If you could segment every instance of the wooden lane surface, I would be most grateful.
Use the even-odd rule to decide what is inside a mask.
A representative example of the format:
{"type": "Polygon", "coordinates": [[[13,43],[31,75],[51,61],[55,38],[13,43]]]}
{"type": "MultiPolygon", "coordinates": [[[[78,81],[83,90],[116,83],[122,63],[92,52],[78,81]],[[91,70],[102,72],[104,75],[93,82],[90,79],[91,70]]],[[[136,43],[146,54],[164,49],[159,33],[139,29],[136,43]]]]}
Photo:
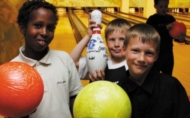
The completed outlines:
{"type": "MultiPolygon", "coordinates": [[[[182,22],[186,25],[187,29],[186,35],[189,36],[190,36],[190,20],[188,17],[188,21],[187,18],[184,17],[180,19],[176,19],[177,21],[182,22]],[[182,19],[186,20],[186,21],[180,20],[182,19]]],[[[114,13],[117,14],[123,17],[129,18],[132,19],[145,23],[147,20],[148,19],[144,19],[133,16],[125,14],[123,14],[118,12],[114,13]]],[[[138,15],[142,17],[142,14],[139,15],[140,14],[136,14],[138,15]]],[[[134,15],[136,15],[135,12],[134,15]]],[[[175,15],[174,17],[176,17],[175,15]]]]}
{"type": "MultiPolygon", "coordinates": [[[[62,50],[68,52],[66,53],[70,53],[72,50],[76,45],[77,44],[74,36],[72,27],[71,26],[68,18],[65,12],[59,15],[59,21],[56,28],[54,38],[55,39],[51,42],[50,47],[51,49],[62,50]]],[[[83,85],[84,86],[89,83],[89,80],[81,80],[81,81],[83,85]]]]}
{"type": "Polygon", "coordinates": [[[174,55],[174,65],[173,76],[178,78],[178,79],[182,84],[185,88],[187,92],[187,93],[190,97],[190,45],[187,45],[183,43],[178,43],[174,41],[173,43],[174,45],[173,49],[174,55]]]}
{"type": "Polygon", "coordinates": [[[70,53],[72,49],[73,49],[76,44],[76,42],[75,38],[73,34],[73,31],[68,18],[66,13],[61,14],[63,15],[59,15],[59,20],[55,31],[54,38],[50,45],[50,48],[53,49],[58,50],[62,50],[67,52],[70,53]]]}

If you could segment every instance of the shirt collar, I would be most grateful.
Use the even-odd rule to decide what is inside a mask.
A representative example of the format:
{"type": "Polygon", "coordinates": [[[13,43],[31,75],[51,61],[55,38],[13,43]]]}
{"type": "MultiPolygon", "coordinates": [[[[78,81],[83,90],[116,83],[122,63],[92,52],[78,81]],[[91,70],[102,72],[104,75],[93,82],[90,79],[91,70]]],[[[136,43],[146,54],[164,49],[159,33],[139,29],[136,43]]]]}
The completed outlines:
{"type": "Polygon", "coordinates": [[[111,57],[108,57],[108,62],[107,60],[108,68],[109,69],[115,69],[119,68],[123,66],[125,66],[126,72],[128,70],[128,66],[126,60],[123,61],[119,63],[115,64],[112,63],[112,61],[111,57]]]}
{"type": "Polygon", "coordinates": [[[158,79],[159,76],[157,75],[159,74],[155,73],[157,72],[152,69],[149,73],[144,82],[142,85],[142,86],[137,85],[134,81],[129,78],[129,71],[126,72],[127,74],[126,73],[127,77],[127,82],[126,82],[128,86],[128,90],[129,92],[133,92],[137,87],[140,87],[144,90],[150,94],[152,94],[155,84],[158,79]]]}
{"type": "Polygon", "coordinates": [[[50,65],[52,61],[51,60],[50,54],[50,50],[48,47],[48,53],[40,60],[39,61],[37,60],[32,59],[27,57],[22,53],[25,49],[25,47],[23,46],[19,49],[21,60],[22,61],[27,63],[31,66],[35,66],[37,62],[49,65],[49,63],[50,65]]]}

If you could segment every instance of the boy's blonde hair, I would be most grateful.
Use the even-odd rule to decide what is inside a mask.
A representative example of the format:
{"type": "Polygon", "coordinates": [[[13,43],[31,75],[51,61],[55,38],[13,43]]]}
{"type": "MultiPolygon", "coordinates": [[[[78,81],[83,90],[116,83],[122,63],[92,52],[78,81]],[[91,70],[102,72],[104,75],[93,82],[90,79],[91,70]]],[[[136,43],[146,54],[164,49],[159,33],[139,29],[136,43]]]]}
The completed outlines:
{"type": "Polygon", "coordinates": [[[131,25],[127,20],[123,19],[115,19],[110,22],[108,24],[105,30],[105,39],[107,40],[109,34],[113,33],[114,31],[118,31],[123,32],[124,31],[128,31],[128,30],[131,26],[131,25]]]}
{"type": "Polygon", "coordinates": [[[160,48],[160,36],[156,30],[155,29],[155,28],[150,25],[146,24],[137,24],[133,26],[127,31],[126,36],[124,41],[124,45],[126,48],[130,40],[132,40],[132,39],[137,37],[144,43],[150,42],[155,44],[156,46],[156,51],[159,52],[160,48]]]}

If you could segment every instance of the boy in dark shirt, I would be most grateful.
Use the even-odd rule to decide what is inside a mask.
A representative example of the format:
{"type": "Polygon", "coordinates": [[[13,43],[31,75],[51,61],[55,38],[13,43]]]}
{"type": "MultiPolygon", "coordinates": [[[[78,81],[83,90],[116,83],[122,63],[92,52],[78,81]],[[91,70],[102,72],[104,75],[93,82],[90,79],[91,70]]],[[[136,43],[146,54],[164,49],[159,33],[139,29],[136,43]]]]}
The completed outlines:
{"type": "MultiPolygon", "coordinates": [[[[105,71],[101,70],[96,70],[96,72],[93,72],[89,74],[89,77],[90,81],[95,81],[103,79],[111,81],[118,84],[120,79],[118,78],[122,78],[125,74],[125,72],[128,68],[125,60],[125,56],[123,56],[121,50],[122,52],[123,42],[125,38],[125,35],[127,31],[131,26],[131,24],[127,21],[123,19],[115,19],[111,21],[110,21],[106,27],[105,30],[105,36],[106,42],[110,55],[108,58],[107,65],[105,71]]],[[[97,27],[94,25],[94,21],[90,20],[89,19],[89,23],[87,35],[80,41],[72,51],[70,54],[70,55],[74,61],[79,73],[80,77],[83,78],[87,77],[88,76],[88,72],[89,70],[87,64],[86,57],[81,57],[81,54],[84,49],[89,41],[92,34],[92,28],[97,27]]]]}
{"type": "Polygon", "coordinates": [[[169,0],[154,0],[154,6],[156,10],[156,14],[153,15],[148,18],[146,23],[152,25],[158,32],[161,38],[160,50],[159,55],[157,60],[154,64],[155,69],[162,72],[163,73],[167,74],[172,75],[173,68],[174,64],[173,45],[173,38],[170,36],[169,31],[169,30],[172,26],[172,24],[175,20],[175,18],[167,13],[168,9],[169,0]]]}
{"type": "Polygon", "coordinates": [[[128,65],[129,70],[126,73],[126,77],[122,79],[122,81],[119,85],[126,91],[131,101],[132,107],[132,114],[131,118],[190,118],[190,104],[186,92],[184,88],[178,80],[178,79],[166,74],[160,73],[153,68],[152,67],[155,61],[157,60],[160,46],[160,37],[157,31],[151,25],[145,24],[138,24],[131,27],[128,31],[125,38],[123,51],[128,65]]]}

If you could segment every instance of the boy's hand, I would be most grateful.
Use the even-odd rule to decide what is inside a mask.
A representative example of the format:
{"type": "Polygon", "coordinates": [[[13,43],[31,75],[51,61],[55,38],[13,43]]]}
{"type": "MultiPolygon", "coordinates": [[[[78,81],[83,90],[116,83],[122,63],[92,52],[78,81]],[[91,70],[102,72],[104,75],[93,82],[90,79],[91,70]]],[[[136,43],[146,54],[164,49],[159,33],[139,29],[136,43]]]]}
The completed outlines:
{"type": "Polygon", "coordinates": [[[89,74],[89,78],[92,82],[95,81],[100,80],[104,80],[105,76],[105,74],[103,70],[97,70],[89,74]]]}
{"type": "Polygon", "coordinates": [[[174,38],[177,39],[179,40],[177,41],[184,42],[185,40],[186,34],[184,33],[179,33],[181,34],[174,38]]]}
{"type": "Polygon", "coordinates": [[[96,22],[92,20],[89,19],[89,22],[87,32],[87,34],[90,38],[92,36],[92,32],[93,28],[97,27],[96,26],[96,22]]]}
{"type": "Polygon", "coordinates": [[[166,28],[170,31],[173,27],[173,24],[171,23],[167,25],[166,24],[166,28]]]}
{"type": "MultiPolygon", "coordinates": [[[[89,15],[89,20],[88,18],[89,23],[88,24],[87,34],[90,38],[92,35],[93,28],[97,28],[96,22],[93,20],[91,20],[90,16],[92,15],[89,15]]],[[[100,26],[101,28],[102,30],[102,26],[100,26]]]]}

